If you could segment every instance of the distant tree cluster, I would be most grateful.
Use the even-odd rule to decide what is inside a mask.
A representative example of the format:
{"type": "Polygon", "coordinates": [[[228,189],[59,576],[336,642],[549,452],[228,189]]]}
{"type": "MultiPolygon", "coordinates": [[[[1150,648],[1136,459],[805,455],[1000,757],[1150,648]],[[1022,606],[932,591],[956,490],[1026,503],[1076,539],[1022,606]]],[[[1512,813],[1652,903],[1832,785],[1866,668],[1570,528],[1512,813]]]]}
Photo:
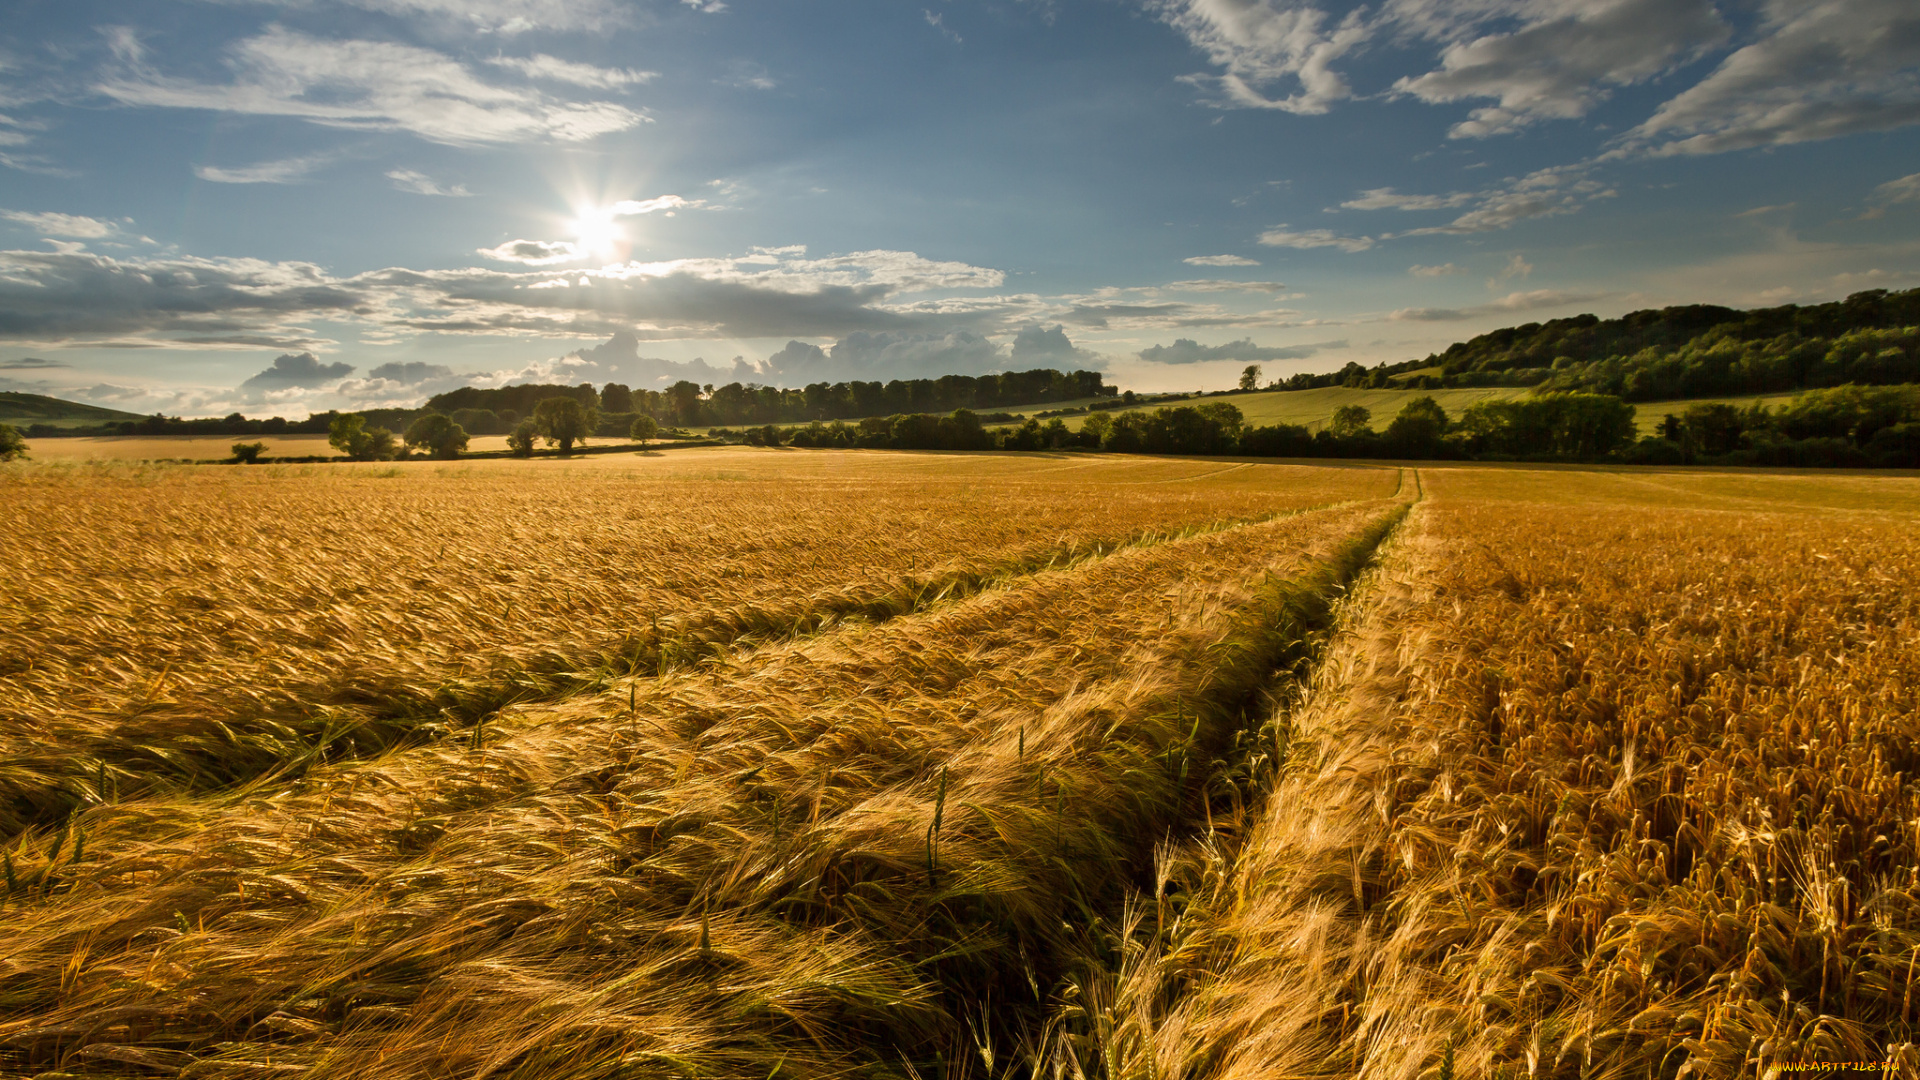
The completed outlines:
{"type": "Polygon", "coordinates": [[[29,448],[21,432],[10,424],[0,423],[0,463],[28,457],[29,448]]]}
{"type": "Polygon", "coordinates": [[[404,441],[409,449],[427,453],[436,458],[449,459],[458,457],[469,446],[469,436],[463,427],[451,417],[438,413],[428,413],[413,422],[406,431],[404,441]]]}
{"type": "Polygon", "coordinates": [[[352,461],[390,460],[397,456],[399,448],[392,433],[384,427],[368,425],[363,415],[348,413],[335,416],[329,427],[329,444],[352,461]]]}
{"type": "Polygon", "coordinates": [[[1706,402],[1690,404],[1681,413],[1664,415],[1658,435],[1641,441],[1628,453],[1629,460],[1651,463],[1698,463],[1736,465],[1888,467],[1920,468],[1920,386],[1843,386],[1805,392],[1778,408],[1706,402]]]}

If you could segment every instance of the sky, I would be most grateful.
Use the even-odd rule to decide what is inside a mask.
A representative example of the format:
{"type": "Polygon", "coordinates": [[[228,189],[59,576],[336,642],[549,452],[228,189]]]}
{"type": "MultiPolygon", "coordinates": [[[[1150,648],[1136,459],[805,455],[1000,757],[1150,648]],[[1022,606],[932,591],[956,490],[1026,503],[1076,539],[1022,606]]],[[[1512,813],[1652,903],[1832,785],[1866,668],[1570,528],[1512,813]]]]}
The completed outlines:
{"type": "Polygon", "coordinates": [[[7,0],[0,26],[0,386],[143,412],[261,416],[416,403],[449,387],[526,381],[802,384],[1048,367],[1101,369],[1113,384],[1144,391],[1224,388],[1252,363],[1268,378],[1416,358],[1497,326],[1682,303],[1763,306],[1920,285],[1920,7],[1909,0],[1390,0],[1361,5],[1263,0],[169,0],[7,0]]]}

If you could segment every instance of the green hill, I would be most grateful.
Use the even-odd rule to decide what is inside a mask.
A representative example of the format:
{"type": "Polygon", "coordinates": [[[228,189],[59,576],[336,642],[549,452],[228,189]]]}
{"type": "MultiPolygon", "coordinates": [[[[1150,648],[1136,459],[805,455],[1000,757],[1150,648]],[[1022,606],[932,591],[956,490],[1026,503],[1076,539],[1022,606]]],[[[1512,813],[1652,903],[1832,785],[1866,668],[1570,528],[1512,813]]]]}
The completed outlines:
{"type": "Polygon", "coordinates": [[[1846,384],[1895,385],[1920,381],[1920,288],[1897,292],[1871,289],[1832,303],[1744,310],[1696,304],[1644,310],[1605,320],[1589,314],[1495,330],[1454,344],[1441,353],[1368,369],[1354,361],[1335,373],[1293,375],[1286,384],[1292,390],[1332,386],[1434,388],[1507,386],[1603,393],[1641,402],[1779,394],[1846,384]]]}
{"type": "Polygon", "coordinates": [[[142,415],[113,409],[74,402],[43,395],[15,392],[0,392],[0,421],[18,426],[40,424],[62,427],[73,427],[142,420],[142,415]]]}

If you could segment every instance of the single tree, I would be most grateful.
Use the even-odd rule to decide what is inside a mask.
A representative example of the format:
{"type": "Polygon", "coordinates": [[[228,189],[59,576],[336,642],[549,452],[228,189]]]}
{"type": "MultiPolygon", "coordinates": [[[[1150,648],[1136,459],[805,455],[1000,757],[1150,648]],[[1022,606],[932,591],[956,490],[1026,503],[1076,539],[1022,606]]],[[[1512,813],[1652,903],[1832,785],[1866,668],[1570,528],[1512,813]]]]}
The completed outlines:
{"type": "Polygon", "coordinates": [[[404,441],[409,448],[427,451],[437,458],[448,459],[455,458],[468,447],[469,437],[463,427],[444,414],[436,413],[427,413],[414,421],[405,434],[404,441]]]}
{"type": "Polygon", "coordinates": [[[1105,437],[1115,421],[1110,413],[1103,411],[1089,414],[1081,426],[1079,434],[1082,444],[1091,447],[1099,447],[1105,441],[1105,437]]]}
{"type": "Polygon", "coordinates": [[[1239,389],[1245,391],[1251,391],[1256,389],[1262,374],[1262,369],[1260,365],[1254,364],[1244,368],[1239,379],[1239,389]]]}
{"type": "Polygon", "coordinates": [[[538,403],[534,409],[533,420],[540,434],[550,445],[558,444],[563,456],[570,455],[575,442],[582,442],[597,429],[599,421],[598,408],[584,405],[571,397],[550,397],[538,403]]]}
{"type": "Polygon", "coordinates": [[[1340,438],[1351,438],[1370,432],[1371,411],[1366,407],[1358,405],[1348,405],[1337,408],[1332,417],[1330,428],[1334,436],[1340,438]]]}
{"type": "Polygon", "coordinates": [[[1449,418],[1441,405],[1432,396],[1423,396],[1408,402],[1390,423],[1386,433],[1388,442],[1394,453],[1407,457],[1431,457],[1439,450],[1442,437],[1448,428],[1449,418]]]}
{"type": "Polygon", "coordinates": [[[234,462],[244,464],[253,464],[258,463],[267,446],[261,442],[244,443],[240,442],[231,445],[234,462]]]}
{"type": "Polygon", "coordinates": [[[338,414],[329,425],[329,444],[354,461],[390,460],[396,456],[398,447],[391,432],[381,427],[366,427],[364,418],[357,413],[338,414]]]}
{"type": "Polygon", "coordinates": [[[19,430],[8,424],[0,423],[0,462],[28,457],[28,446],[19,430]]]}
{"type": "Polygon", "coordinates": [[[644,447],[651,440],[658,436],[659,426],[656,420],[651,415],[641,414],[634,419],[629,432],[630,438],[640,443],[644,447]]]}
{"type": "Polygon", "coordinates": [[[624,384],[609,382],[600,390],[600,404],[603,411],[611,413],[628,413],[636,410],[631,389],[624,384]]]}
{"type": "Polygon", "coordinates": [[[507,437],[508,447],[513,456],[527,458],[532,456],[536,440],[539,434],[538,425],[532,420],[523,420],[518,423],[507,437]]]}

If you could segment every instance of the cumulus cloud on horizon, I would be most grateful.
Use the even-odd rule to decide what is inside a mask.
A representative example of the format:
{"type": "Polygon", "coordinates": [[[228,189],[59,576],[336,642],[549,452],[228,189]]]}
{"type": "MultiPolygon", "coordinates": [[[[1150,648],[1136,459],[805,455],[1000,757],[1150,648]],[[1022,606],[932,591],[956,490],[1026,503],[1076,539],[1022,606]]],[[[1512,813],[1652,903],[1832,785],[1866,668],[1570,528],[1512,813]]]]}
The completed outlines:
{"type": "Polygon", "coordinates": [[[345,362],[323,363],[309,351],[296,354],[284,354],[276,358],[268,368],[252,376],[240,384],[240,389],[274,390],[318,387],[344,378],[355,370],[354,366],[345,362]]]}
{"type": "Polygon", "coordinates": [[[1137,354],[1140,359],[1149,363],[1182,365],[1216,361],[1257,362],[1307,358],[1327,349],[1345,348],[1348,344],[1344,340],[1283,347],[1259,347],[1247,338],[1216,346],[1204,346],[1193,340],[1181,338],[1168,345],[1156,345],[1142,350],[1137,354]]]}

